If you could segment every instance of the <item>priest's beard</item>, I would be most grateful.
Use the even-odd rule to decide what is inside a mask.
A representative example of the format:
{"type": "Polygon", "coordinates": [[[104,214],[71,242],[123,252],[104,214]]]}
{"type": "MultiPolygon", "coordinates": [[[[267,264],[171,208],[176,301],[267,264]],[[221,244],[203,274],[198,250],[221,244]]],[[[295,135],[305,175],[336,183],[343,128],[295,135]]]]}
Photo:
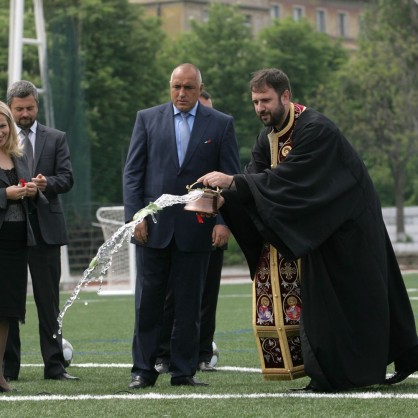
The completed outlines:
{"type": "Polygon", "coordinates": [[[283,123],[285,119],[286,115],[286,110],[284,106],[280,103],[279,102],[279,107],[273,111],[266,110],[262,112],[261,111],[258,115],[260,119],[265,126],[270,126],[275,127],[279,129],[283,123]]]}

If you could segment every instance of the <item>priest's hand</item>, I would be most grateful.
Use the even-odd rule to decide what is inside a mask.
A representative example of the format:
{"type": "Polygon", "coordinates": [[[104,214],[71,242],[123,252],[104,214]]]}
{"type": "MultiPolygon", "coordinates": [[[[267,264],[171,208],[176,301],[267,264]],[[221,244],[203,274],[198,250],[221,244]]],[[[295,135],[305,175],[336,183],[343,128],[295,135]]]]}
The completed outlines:
{"type": "Polygon", "coordinates": [[[198,179],[196,183],[202,183],[206,186],[212,187],[213,188],[218,187],[222,189],[230,189],[234,182],[234,178],[233,175],[229,175],[216,171],[208,173],[198,179]]]}

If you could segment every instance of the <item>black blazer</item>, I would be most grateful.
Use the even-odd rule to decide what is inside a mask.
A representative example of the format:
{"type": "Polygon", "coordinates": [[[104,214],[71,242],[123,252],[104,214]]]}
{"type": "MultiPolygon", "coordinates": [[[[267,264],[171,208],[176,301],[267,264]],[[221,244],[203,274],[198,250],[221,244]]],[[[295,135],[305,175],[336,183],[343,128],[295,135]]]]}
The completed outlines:
{"type": "MultiPolygon", "coordinates": [[[[12,185],[2,169],[0,171],[0,183],[2,187],[0,187],[0,228],[2,227],[5,217],[8,204],[6,194],[6,188],[12,185]]],[[[24,179],[26,182],[31,181],[31,176],[29,172],[26,156],[20,157],[11,157],[17,173],[18,179],[24,179]]],[[[30,198],[25,198],[21,201],[26,215],[27,229],[27,245],[30,246],[36,245],[35,241],[28,217],[28,202],[30,198]]],[[[42,192],[38,191],[38,195],[32,202],[37,208],[47,204],[47,201],[42,192]]]]}

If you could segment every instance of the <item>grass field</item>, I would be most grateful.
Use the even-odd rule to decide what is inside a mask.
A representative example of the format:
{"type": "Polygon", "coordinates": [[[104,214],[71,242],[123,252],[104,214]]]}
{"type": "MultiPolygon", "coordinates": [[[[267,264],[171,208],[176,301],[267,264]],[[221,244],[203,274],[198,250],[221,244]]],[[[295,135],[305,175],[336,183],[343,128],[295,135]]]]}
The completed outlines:
{"type": "MultiPolygon", "coordinates": [[[[129,390],[134,301],[133,296],[103,296],[83,288],[78,299],[65,315],[63,325],[63,336],[73,344],[75,353],[73,363],[68,370],[71,374],[81,377],[81,381],[67,382],[43,380],[42,362],[39,351],[36,311],[32,296],[28,298],[27,324],[21,327],[22,347],[22,367],[19,381],[12,384],[19,392],[0,395],[0,417],[212,417],[418,417],[418,373],[412,376],[404,382],[394,387],[376,386],[360,391],[332,394],[290,394],[287,389],[306,385],[310,379],[304,378],[288,382],[264,381],[261,374],[251,323],[251,283],[221,285],[215,340],[221,353],[217,373],[198,373],[198,378],[211,385],[203,388],[171,387],[168,374],[161,376],[154,388],[138,391],[129,390]]],[[[418,274],[409,274],[404,277],[418,322],[418,274]]],[[[61,295],[61,306],[70,295],[66,293],[61,295]]]]}

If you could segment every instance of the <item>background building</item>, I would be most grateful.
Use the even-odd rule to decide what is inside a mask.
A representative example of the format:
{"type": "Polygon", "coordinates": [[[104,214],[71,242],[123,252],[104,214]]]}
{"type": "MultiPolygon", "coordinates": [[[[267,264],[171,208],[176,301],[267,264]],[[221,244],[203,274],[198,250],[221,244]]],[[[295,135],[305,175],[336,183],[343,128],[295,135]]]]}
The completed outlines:
{"type": "Polygon", "coordinates": [[[149,15],[159,16],[162,20],[162,27],[169,36],[173,37],[180,33],[191,29],[191,21],[204,22],[208,19],[208,11],[210,4],[216,2],[224,4],[238,6],[245,17],[246,24],[250,26],[255,36],[263,28],[270,25],[274,19],[283,19],[291,17],[295,20],[306,18],[319,32],[323,32],[334,38],[341,38],[346,48],[354,50],[361,23],[361,14],[368,0],[130,0],[130,3],[141,4],[149,15]]]}

